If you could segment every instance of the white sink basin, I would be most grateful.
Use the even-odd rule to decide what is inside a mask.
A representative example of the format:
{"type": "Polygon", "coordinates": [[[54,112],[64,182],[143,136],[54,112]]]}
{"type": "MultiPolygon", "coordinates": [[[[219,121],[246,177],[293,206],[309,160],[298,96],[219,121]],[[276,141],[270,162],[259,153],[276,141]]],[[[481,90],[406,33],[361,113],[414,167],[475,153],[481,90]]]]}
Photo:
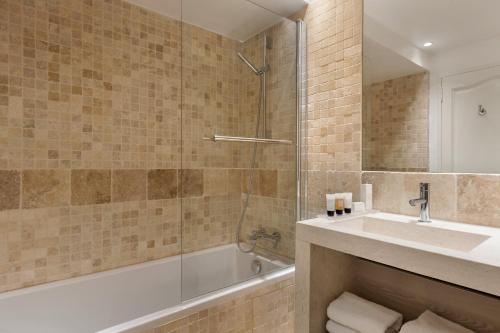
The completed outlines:
{"type": "Polygon", "coordinates": [[[367,216],[360,216],[362,217],[335,222],[335,225],[341,228],[350,229],[354,231],[363,232],[385,236],[408,241],[416,242],[429,245],[458,251],[469,252],[491,237],[490,236],[441,228],[434,226],[433,223],[422,223],[403,221],[381,219],[367,216]]]}

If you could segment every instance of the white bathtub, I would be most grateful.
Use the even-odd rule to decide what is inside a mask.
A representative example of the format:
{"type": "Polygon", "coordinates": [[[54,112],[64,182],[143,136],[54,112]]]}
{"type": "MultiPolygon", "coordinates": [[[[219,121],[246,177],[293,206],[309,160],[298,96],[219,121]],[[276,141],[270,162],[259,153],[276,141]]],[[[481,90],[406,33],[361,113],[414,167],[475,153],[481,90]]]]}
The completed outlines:
{"type": "Polygon", "coordinates": [[[288,267],[281,261],[268,259],[252,254],[241,254],[233,244],[186,255],[173,257],[105,272],[0,294],[0,333],[110,333],[139,332],[144,329],[158,326],[221,301],[269,284],[275,283],[293,276],[294,266],[288,267]],[[256,258],[262,262],[262,273],[257,277],[252,273],[251,264],[256,258]]]}

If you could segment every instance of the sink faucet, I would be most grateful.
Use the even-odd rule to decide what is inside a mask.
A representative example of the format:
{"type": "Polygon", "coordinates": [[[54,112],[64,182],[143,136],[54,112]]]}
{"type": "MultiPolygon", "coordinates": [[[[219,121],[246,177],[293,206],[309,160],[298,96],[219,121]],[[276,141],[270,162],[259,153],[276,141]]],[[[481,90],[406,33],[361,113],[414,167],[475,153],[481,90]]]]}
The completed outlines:
{"type": "Polygon", "coordinates": [[[420,204],[420,215],[419,222],[431,222],[430,217],[430,201],[429,203],[430,194],[429,183],[420,183],[420,198],[416,199],[411,199],[409,202],[410,205],[413,206],[420,204]]]}
{"type": "Polygon", "coordinates": [[[273,234],[268,234],[265,229],[261,227],[257,230],[253,230],[249,238],[251,241],[255,242],[260,239],[264,239],[269,240],[273,242],[273,248],[276,248],[281,239],[281,235],[278,231],[271,233],[273,234]]]}

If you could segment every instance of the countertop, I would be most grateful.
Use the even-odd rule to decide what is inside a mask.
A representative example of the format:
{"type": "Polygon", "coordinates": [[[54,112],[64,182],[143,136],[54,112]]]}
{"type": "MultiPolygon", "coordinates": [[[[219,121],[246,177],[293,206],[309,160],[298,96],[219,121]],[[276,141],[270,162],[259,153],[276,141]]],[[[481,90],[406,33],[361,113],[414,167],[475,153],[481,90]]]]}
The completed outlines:
{"type": "MultiPolygon", "coordinates": [[[[437,229],[468,233],[484,239],[480,244],[469,248],[465,244],[463,249],[452,249],[418,241],[414,241],[365,231],[361,228],[345,227],[345,221],[359,219],[359,215],[332,219],[325,216],[298,222],[297,227],[297,239],[390,266],[462,286],[500,297],[500,228],[494,228],[433,219],[431,223],[418,223],[418,227],[429,228],[431,233],[437,229]]],[[[371,218],[400,223],[417,223],[417,218],[408,216],[384,213],[370,213],[362,215],[371,218]]],[[[455,243],[455,247],[460,248],[460,240],[454,239],[452,233],[448,240],[455,243]]]]}

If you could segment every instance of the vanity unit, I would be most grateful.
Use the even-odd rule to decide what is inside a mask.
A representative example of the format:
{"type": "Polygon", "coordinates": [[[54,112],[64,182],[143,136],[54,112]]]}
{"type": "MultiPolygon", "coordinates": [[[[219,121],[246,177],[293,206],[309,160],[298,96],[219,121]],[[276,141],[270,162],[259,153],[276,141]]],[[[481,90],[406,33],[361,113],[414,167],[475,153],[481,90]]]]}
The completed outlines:
{"type": "Polygon", "coordinates": [[[349,291],[403,313],[406,320],[414,319],[427,308],[478,332],[500,332],[500,229],[434,220],[423,224],[415,217],[383,213],[372,213],[364,215],[334,219],[321,217],[297,223],[297,234],[296,278],[298,287],[297,322],[299,332],[324,332],[327,304],[344,291],[349,291]]]}
{"type": "MultiPolygon", "coordinates": [[[[361,114],[361,144],[356,139],[340,147],[332,147],[330,156],[323,156],[309,186],[308,218],[326,213],[326,207],[320,206],[325,194],[341,190],[355,193],[360,183],[373,184],[373,208],[385,211],[332,219],[325,216],[298,222],[296,230],[296,286],[297,290],[296,333],[325,332],[326,310],[329,303],[343,292],[348,291],[402,313],[407,321],[414,319],[426,309],[479,333],[500,333],[500,156],[498,146],[500,138],[500,22],[496,17],[500,11],[500,1],[444,1],[362,0],[363,16],[361,105],[360,110],[333,100],[331,104],[336,117],[327,126],[338,125],[331,134],[342,137],[351,120],[361,114]],[[360,163],[344,163],[344,154],[352,145],[360,155],[360,163]]],[[[345,89],[345,79],[339,71],[330,75],[345,89]]],[[[349,32],[334,30],[349,46],[349,32]]],[[[318,152],[316,140],[312,144],[314,153],[318,152]]],[[[313,122],[312,131],[320,132],[313,122]]],[[[332,96],[343,96],[344,90],[332,96]]]]}

